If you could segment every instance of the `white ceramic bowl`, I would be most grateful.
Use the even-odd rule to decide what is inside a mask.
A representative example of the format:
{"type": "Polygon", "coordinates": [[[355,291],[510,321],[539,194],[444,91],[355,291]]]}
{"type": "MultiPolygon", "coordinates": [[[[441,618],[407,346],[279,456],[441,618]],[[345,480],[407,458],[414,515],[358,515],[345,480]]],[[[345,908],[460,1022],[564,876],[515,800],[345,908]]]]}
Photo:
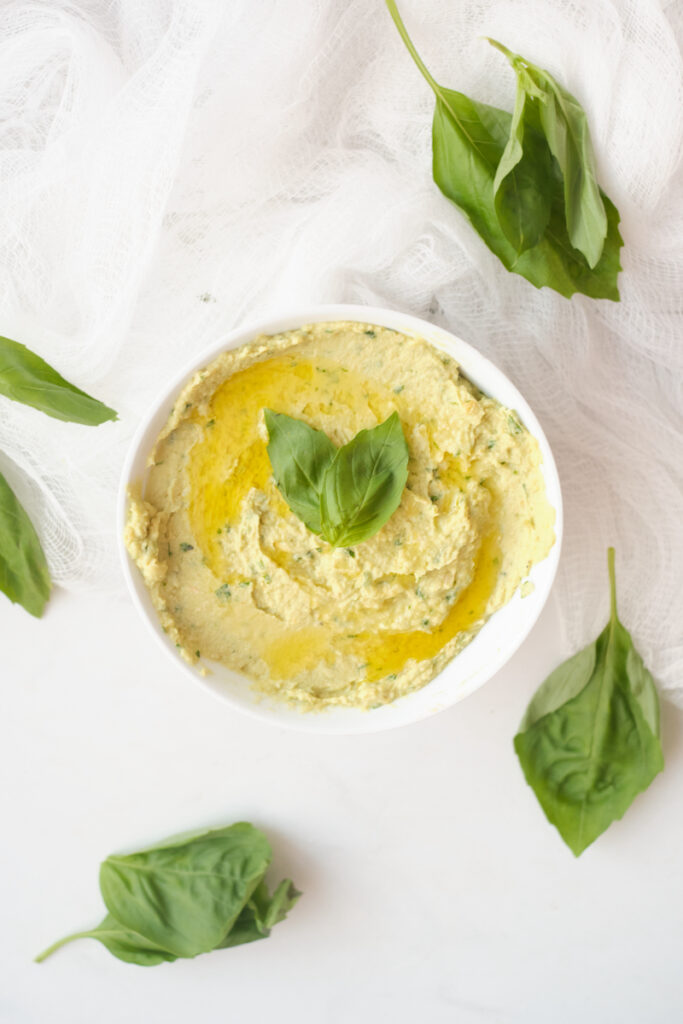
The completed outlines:
{"type": "Polygon", "coordinates": [[[348,305],[331,305],[298,309],[293,313],[240,327],[210,347],[177,375],[155,402],[137,432],[124,466],[118,501],[118,533],[124,573],[135,604],[156,639],[179,667],[199,684],[233,708],[274,724],[317,733],[360,733],[378,731],[415,722],[451,706],[482,686],[510,659],[533,627],[548,597],[558,566],[563,526],[562,499],[558,475],[550,448],[538,421],[521,394],[503,373],[471,346],[450,333],[423,320],[387,309],[348,305]],[[492,616],[469,645],[450,662],[435,679],[421,689],[380,708],[366,711],[336,707],[323,712],[303,713],[255,693],[245,677],[219,664],[211,664],[212,673],[206,677],[183,661],[161,628],[148,592],[137,569],[125,550],[123,535],[129,484],[145,478],[147,458],[179,391],[191,375],[227,349],[235,348],[262,334],[272,334],[299,327],[307,323],[339,320],[356,321],[384,326],[409,334],[417,334],[456,359],[464,374],[484,392],[516,411],[539,443],[543,460],[543,472],[548,497],[556,512],[555,543],[546,559],[534,567],[530,577],[535,589],[523,599],[518,591],[510,602],[492,616]]]}

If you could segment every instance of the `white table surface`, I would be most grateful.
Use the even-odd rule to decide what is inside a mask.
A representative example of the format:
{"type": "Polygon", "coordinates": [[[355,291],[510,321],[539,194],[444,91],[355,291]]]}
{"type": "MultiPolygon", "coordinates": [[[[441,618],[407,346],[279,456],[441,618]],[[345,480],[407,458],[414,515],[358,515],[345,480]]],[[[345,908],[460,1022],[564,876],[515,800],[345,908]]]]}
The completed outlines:
{"type": "Polygon", "coordinates": [[[523,1022],[527,1024],[676,1024],[683,1018],[683,820],[681,796],[683,716],[668,704],[663,707],[666,770],[618,823],[577,861],[547,824],[515,761],[511,740],[528,698],[556,660],[558,622],[552,599],[531,636],[506,669],[474,696],[426,722],[388,733],[358,737],[319,737],[283,731],[237,715],[192,684],[153,643],[128,599],[58,593],[41,623],[1,599],[0,612],[3,642],[2,805],[3,842],[0,1015],[3,1024],[171,1024],[210,1020],[313,1024],[523,1022]],[[73,943],[40,966],[31,957],[64,933],[97,923],[103,912],[97,884],[98,863],[107,853],[132,848],[185,829],[246,819],[265,828],[276,850],[271,881],[289,874],[305,894],[288,919],[264,942],[148,969],[122,964],[92,940],[73,943]]]}

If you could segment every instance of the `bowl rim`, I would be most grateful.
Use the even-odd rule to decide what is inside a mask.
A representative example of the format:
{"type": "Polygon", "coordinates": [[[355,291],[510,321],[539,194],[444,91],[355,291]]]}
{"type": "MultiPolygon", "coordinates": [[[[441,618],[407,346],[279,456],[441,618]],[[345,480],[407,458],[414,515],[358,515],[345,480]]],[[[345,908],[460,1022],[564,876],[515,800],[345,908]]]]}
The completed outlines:
{"type": "MultiPolygon", "coordinates": [[[[321,734],[358,734],[384,731],[421,721],[461,701],[493,678],[515,654],[531,632],[546,604],[556,577],[563,540],[563,504],[560,480],[553,454],[543,428],[525,398],[511,379],[475,347],[449,330],[414,315],[386,307],[341,303],[303,305],[255,320],[249,320],[221,336],[192,357],[167,383],[150,404],[134,432],[123,463],[118,490],[116,523],[118,551],[127,588],[136,609],[159,646],[205,692],[209,692],[224,705],[259,721],[284,728],[321,734]],[[310,323],[346,321],[387,327],[420,337],[437,347],[443,342],[463,351],[491,377],[498,378],[514,392],[519,404],[514,408],[541,447],[543,474],[549,501],[555,509],[555,540],[548,555],[537,565],[546,565],[541,594],[532,613],[525,618],[523,626],[487,671],[470,686],[465,685],[434,707],[419,707],[398,721],[373,720],[373,709],[363,710],[332,707],[329,712],[355,711],[363,716],[363,723],[326,720],[327,711],[305,713],[295,710],[283,718],[272,712],[266,701],[256,700],[250,706],[235,697],[226,688],[220,690],[176,653],[161,632],[156,610],[145,606],[139,595],[139,585],[145,585],[125,546],[124,537],[130,486],[138,477],[132,478],[132,470],[151,425],[165,405],[170,405],[193,374],[225,351],[245,344],[261,335],[275,335],[310,323]]],[[[377,710],[393,707],[431,687],[457,659],[457,654],[423,687],[377,710]]],[[[278,709],[287,709],[285,702],[277,702],[278,709]]],[[[493,622],[503,606],[485,624],[493,622]]],[[[469,378],[468,370],[463,365],[463,374],[469,378]]]]}

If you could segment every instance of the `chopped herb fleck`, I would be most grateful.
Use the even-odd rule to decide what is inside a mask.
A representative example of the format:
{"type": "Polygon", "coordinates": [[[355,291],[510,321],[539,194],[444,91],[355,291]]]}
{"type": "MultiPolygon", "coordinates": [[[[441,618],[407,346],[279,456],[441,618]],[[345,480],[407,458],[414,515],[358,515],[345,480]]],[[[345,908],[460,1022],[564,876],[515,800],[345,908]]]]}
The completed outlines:
{"type": "Polygon", "coordinates": [[[213,427],[215,424],[215,418],[214,420],[213,418],[209,420],[206,425],[208,427],[213,427]]]}
{"type": "Polygon", "coordinates": [[[393,389],[393,393],[397,395],[401,393],[404,389],[405,388],[405,384],[401,384],[399,385],[393,389]]]}
{"type": "Polygon", "coordinates": [[[374,337],[376,336],[376,332],[372,329],[364,330],[364,334],[370,337],[374,337]]]}
{"type": "Polygon", "coordinates": [[[351,548],[347,548],[346,551],[349,556],[354,558],[357,556],[356,555],[355,551],[351,548]]]}
{"type": "Polygon", "coordinates": [[[186,542],[181,542],[180,545],[180,549],[185,552],[189,551],[194,550],[194,546],[193,545],[186,542]]]}
{"type": "Polygon", "coordinates": [[[404,541],[404,540],[402,536],[397,536],[394,540],[394,546],[395,546],[399,547],[403,545],[404,541]]]}
{"type": "Polygon", "coordinates": [[[201,657],[200,650],[196,650],[195,652],[195,656],[198,658],[200,658],[201,657]]]}
{"type": "Polygon", "coordinates": [[[495,439],[490,439],[487,443],[487,449],[491,450],[495,445],[496,443],[495,439]]]}
{"type": "Polygon", "coordinates": [[[215,591],[215,595],[221,600],[228,600],[231,596],[231,591],[229,586],[227,583],[224,583],[215,591]]]}
{"type": "Polygon", "coordinates": [[[518,434],[522,432],[522,427],[518,419],[514,414],[510,413],[507,419],[508,427],[511,433],[518,434]]]}

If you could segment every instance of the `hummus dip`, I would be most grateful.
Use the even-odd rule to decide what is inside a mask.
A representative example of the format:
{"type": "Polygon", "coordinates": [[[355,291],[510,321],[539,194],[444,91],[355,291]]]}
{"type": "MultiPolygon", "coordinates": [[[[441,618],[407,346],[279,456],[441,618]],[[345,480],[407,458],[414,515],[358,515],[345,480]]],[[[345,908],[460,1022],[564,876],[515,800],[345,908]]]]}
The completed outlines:
{"type": "Polygon", "coordinates": [[[221,355],[187,382],[152,450],[144,493],[131,493],[125,540],[147,586],[163,627],[188,662],[216,661],[248,676],[259,690],[309,711],[336,704],[371,709],[426,685],[473,637],[488,618],[508,600],[554,543],[554,511],[546,499],[539,446],[513,412],[478,391],[461,373],[452,358],[420,338],[373,325],[325,322],[257,340],[221,355]],[[264,407],[298,418],[327,433],[337,447],[398,411],[410,453],[408,481],[398,508],[378,534],[352,548],[333,548],[295,517],[275,485],[267,450],[264,407]]]}

